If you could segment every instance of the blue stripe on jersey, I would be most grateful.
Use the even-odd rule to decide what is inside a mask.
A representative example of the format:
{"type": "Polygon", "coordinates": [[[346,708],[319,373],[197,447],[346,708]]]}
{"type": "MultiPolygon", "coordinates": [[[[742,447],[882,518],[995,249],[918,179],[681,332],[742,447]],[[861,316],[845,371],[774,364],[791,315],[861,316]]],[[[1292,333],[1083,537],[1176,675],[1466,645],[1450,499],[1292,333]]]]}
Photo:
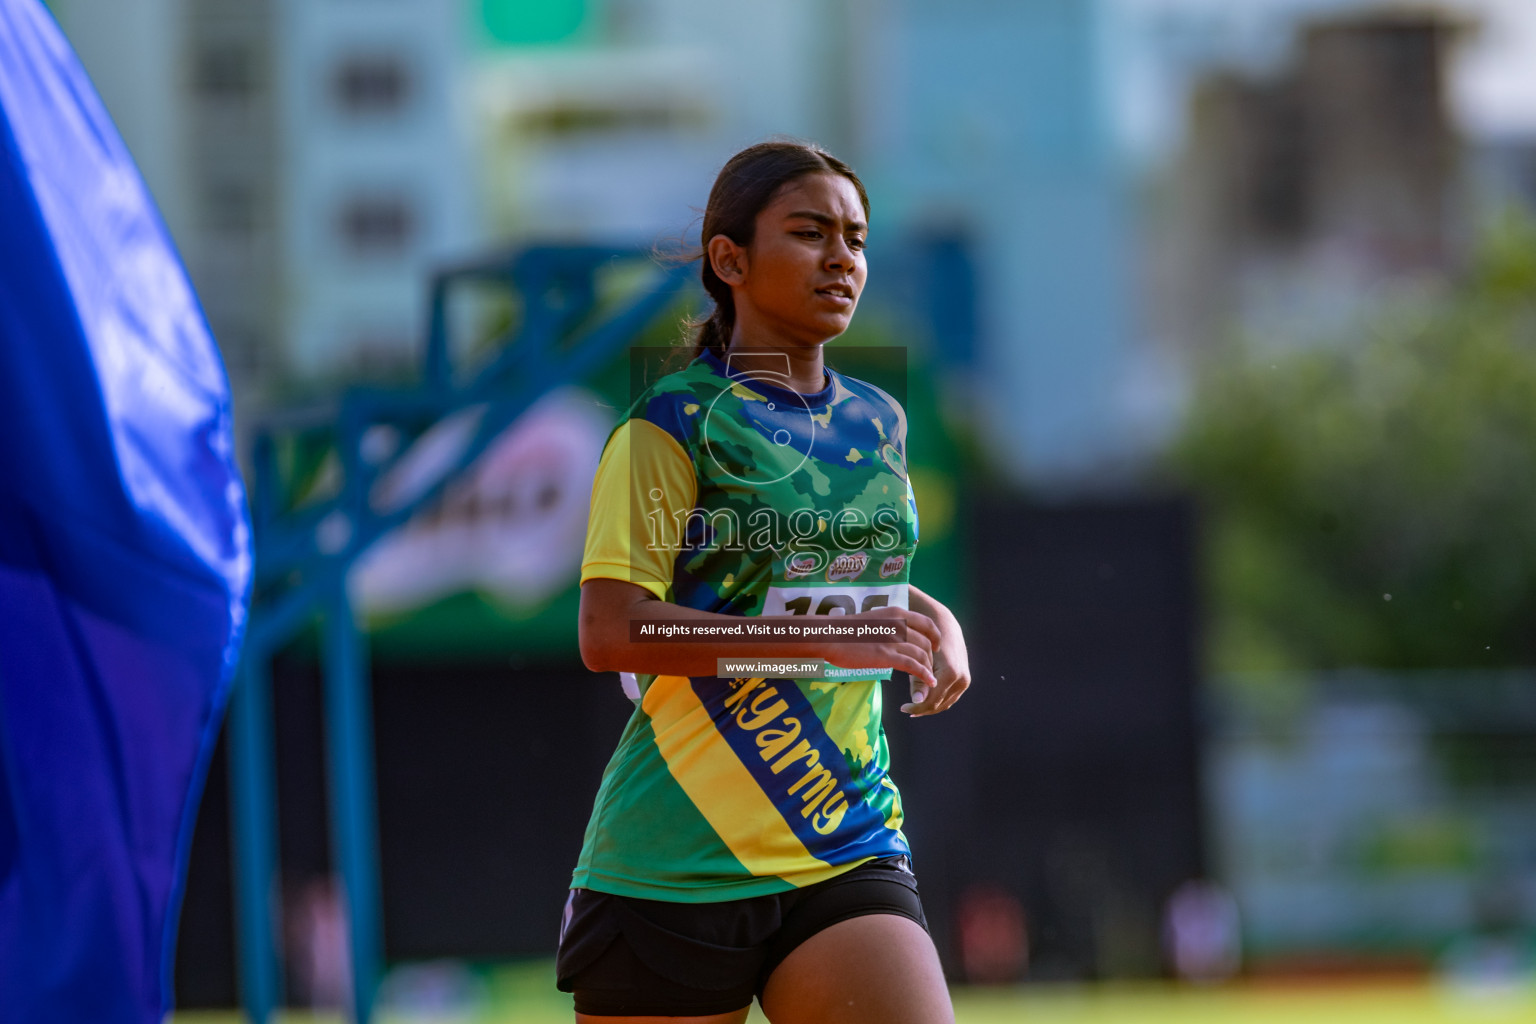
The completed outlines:
{"type": "Polygon", "coordinates": [[[691,678],[693,689],[722,736],[809,852],[829,864],[843,864],[875,856],[891,856],[910,852],[900,832],[886,827],[882,813],[862,797],[860,788],[854,785],[847,760],[798,686],[786,680],[726,680],[709,677],[691,678]]]}

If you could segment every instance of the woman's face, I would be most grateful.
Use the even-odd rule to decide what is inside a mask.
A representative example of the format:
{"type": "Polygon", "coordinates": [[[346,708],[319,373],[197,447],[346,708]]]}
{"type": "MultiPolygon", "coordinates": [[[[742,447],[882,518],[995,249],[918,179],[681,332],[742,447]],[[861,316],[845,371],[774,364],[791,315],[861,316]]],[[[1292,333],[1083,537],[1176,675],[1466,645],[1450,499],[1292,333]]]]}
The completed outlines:
{"type": "Polygon", "coordinates": [[[844,332],[849,326],[866,279],[864,210],[853,184],[840,174],[820,173],[802,177],[786,185],[757,216],[753,243],[741,251],[740,282],[733,282],[738,320],[744,327],[753,322],[778,336],[805,344],[818,344],[844,332]]]}

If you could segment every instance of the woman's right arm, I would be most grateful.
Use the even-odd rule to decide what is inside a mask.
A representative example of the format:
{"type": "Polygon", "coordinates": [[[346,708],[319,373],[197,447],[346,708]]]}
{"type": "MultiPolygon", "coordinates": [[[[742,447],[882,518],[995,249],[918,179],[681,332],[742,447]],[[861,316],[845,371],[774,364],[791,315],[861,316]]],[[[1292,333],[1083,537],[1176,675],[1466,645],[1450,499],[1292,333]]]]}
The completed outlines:
{"type": "MultiPolygon", "coordinates": [[[[721,641],[717,642],[633,642],[630,638],[630,620],[733,624],[740,623],[743,617],[692,609],[661,600],[642,586],[616,579],[594,577],[582,584],[579,618],[579,641],[582,658],[589,670],[696,676],[716,676],[718,659],[757,657],[794,658],[821,658],[843,668],[891,668],[902,670],[934,687],[933,652],[940,642],[940,629],[930,617],[911,610],[889,607],[835,619],[844,624],[897,621],[906,625],[905,639],[875,643],[838,641],[820,638],[786,642],[721,641]]],[[[833,616],[784,616],[754,617],[751,622],[807,625],[807,619],[830,620],[833,616]]]]}

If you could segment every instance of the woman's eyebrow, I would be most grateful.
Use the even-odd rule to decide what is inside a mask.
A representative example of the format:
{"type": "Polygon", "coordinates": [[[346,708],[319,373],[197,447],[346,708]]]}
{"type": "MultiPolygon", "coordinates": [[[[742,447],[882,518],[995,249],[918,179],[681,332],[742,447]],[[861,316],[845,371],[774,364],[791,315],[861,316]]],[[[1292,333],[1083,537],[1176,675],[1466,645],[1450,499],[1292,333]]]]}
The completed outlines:
{"type": "MultiPolygon", "coordinates": [[[[798,218],[807,219],[827,227],[834,227],[838,222],[836,218],[824,213],[813,211],[796,211],[786,215],[786,219],[794,219],[798,218]]],[[[847,224],[848,229],[857,232],[862,232],[866,230],[866,225],[862,222],[854,221],[847,224]]]]}

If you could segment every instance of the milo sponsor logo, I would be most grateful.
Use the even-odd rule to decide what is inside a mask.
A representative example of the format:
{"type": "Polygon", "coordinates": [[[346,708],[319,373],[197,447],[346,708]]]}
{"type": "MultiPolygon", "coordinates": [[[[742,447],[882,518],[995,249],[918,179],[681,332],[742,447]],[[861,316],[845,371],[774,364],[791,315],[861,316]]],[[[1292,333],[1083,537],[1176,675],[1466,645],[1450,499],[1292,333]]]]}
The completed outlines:
{"type": "Polygon", "coordinates": [[[831,563],[827,569],[826,578],[827,582],[836,582],[855,579],[862,573],[869,562],[869,554],[862,552],[839,554],[831,563]]]}
{"type": "Polygon", "coordinates": [[[906,555],[895,555],[885,559],[879,568],[879,577],[884,578],[889,578],[898,574],[902,571],[906,563],[906,555]]]}
{"type": "Polygon", "coordinates": [[[784,572],[786,579],[796,579],[804,577],[816,572],[819,566],[819,560],[815,554],[801,554],[790,556],[785,562],[784,572]]]}

